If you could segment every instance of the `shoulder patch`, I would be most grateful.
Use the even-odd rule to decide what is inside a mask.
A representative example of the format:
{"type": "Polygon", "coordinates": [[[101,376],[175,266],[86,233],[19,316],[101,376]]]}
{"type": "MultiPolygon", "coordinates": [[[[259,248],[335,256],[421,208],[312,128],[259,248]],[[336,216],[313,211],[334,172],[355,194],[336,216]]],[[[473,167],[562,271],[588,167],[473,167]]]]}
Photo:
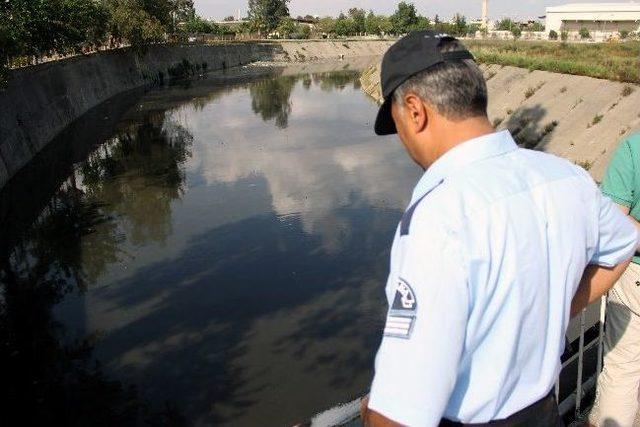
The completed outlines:
{"type": "Polygon", "coordinates": [[[384,331],[384,336],[397,338],[410,339],[417,313],[418,303],[414,292],[410,285],[403,279],[399,279],[397,283],[393,302],[388,314],[384,331]]]}

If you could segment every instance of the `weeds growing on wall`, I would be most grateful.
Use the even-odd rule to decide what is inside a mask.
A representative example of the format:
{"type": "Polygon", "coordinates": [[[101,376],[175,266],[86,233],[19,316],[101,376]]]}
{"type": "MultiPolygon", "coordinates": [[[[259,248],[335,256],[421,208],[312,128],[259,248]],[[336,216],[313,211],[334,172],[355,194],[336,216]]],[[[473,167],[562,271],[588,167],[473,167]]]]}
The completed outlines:
{"type": "Polygon", "coordinates": [[[488,40],[471,40],[465,42],[480,63],[507,65],[534,70],[541,70],[567,74],[581,75],[618,81],[640,83],[640,42],[636,41],[623,43],[601,44],[576,44],[545,42],[527,42],[488,40]]]}
{"type": "Polygon", "coordinates": [[[634,92],[634,88],[631,86],[628,85],[624,87],[621,94],[624,97],[626,97],[630,95],[634,92]]]}
{"type": "Polygon", "coordinates": [[[598,113],[593,119],[591,125],[592,123],[592,127],[593,126],[601,122],[603,118],[603,115],[599,115],[598,113]]]}

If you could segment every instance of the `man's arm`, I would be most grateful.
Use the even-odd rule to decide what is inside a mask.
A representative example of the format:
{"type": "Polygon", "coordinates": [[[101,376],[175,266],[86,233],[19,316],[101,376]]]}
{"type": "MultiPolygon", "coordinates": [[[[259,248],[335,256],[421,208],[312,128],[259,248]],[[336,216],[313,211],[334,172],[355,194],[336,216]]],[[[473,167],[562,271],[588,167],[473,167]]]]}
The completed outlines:
{"type": "Polygon", "coordinates": [[[617,204],[620,209],[624,214],[628,216],[635,226],[640,230],[640,222],[630,215],[630,207],[621,204],[617,204]]]}
{"type": "Polygon", "coordinates": [[[614,203],[608,198],[602,197],[600,201],[599,234],[597,247],[590,265],[586,269],[571,304],[571,317],[576,316],[590,304],[596,301],[609,291],[619,279],[627,268],[631,261],[630,257],[637,251],[640,225],[636,220],[629,216],[630,208],[619,203],[614,203]]]}
{"type": "Polygon", "coordinates": [[[376,427],[406,425],[414,426],[425,425],[434,426],[440,423],[456,384],[459,366],[464,346],[469,312],[469,292],[465,259],[467,251],[458,232],[442,225],[441,221],[432,215],[432,211],[418,211],[413,219],[410,236],[405,236],[403,255],[389,279],[387,292],[390,308],[385,326],[383,338],[375,361],[375,374],[371,388],[369,401],[364,414],[367,425],[376,427]]]}
{"type": "Polygon", "coordinates": [[[571,318],[581,313],[587,306],[601,298],[620,278],[630,263],[630,259],[612,268],[608,268],[594,265],[588,266],[582,279],[578,289],[573,299],[571,307],[571,318]]]}
{"type": "Polygon", "coordinates": [[[361,417],[362,423],[364,427],[403,427],[402,425],[395,422],[374,411],[370,410],[368,407],[369,400],[368,396],[361,402],[361,417]]]}

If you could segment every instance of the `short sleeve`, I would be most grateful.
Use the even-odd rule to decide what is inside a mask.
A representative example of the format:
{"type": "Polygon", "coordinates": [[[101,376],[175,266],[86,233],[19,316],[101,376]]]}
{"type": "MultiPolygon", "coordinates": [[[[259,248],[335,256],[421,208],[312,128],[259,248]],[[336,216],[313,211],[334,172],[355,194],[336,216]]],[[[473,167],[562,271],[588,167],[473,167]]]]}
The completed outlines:
{"type": "Polygon", "coordinates": [[[418,227],[402,239],[406,239],[399,271],[396,277],[389,278],[395,286],[395,293],[391,300],[382,343],[376,358],[375,374],[370,395],[369,408],[396,422],[410,426],[425,425],[439,425],[456,383],[465,340],[469,309],[469,296],[462,244],[459,237],[443,228],[432,226],[422,230],[418,227]]]}
{"type": "Polygon", "coordinates": [[[606,171],[602,184],[602,192],[618,204],[629,207],[632,205],[634,198],[634,168],[632,155],[628,140],[624,140],[620,145],[615,152],[606,171]]]}
{"type": "Polygon", "coordinates": [[[599,196],[598,238],[594,254],[591,260],[591,264],[607,267],[613,267],[631,258],[637,249],[639,236],[637,228],[628,216],[623,213],[609,197],[605,196],[599,196]]]}

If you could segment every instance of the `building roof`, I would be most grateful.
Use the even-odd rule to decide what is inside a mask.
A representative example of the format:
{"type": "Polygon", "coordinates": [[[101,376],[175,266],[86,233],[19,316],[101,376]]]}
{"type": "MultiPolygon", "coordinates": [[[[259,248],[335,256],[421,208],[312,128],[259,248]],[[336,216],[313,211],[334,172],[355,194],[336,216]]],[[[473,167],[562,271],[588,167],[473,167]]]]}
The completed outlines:
{"type": "Polygon", "coordinates": [[[588,13],[611,12],[640,12],[640,3],[634,2],[629,2],[625,3],[575,3],[545,8],[547,13],[588,13]]]}

